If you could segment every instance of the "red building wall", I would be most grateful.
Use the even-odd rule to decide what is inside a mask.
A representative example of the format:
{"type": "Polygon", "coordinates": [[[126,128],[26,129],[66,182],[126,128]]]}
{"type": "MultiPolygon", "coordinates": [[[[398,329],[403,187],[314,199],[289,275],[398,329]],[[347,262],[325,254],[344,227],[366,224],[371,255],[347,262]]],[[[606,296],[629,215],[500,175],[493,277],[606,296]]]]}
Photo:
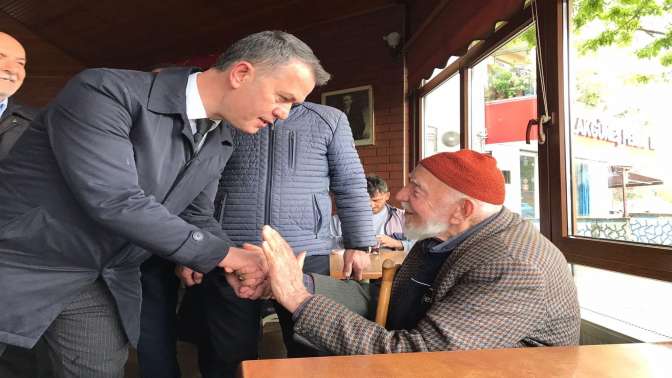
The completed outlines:
{"type": "MultiPolygon", "coordinates": [[[[487,144],[521,141],[525,141],[526,127],[529,120],[536,117],[537,101],[536,95],[527,97],[519,97],[503,100],[492,101],[485,104],[485,123],[487,131],[487,144]]],[[[537,130],[535,126],[532,130],[530,137],[531,140],[537,140],[537,130]]]]}

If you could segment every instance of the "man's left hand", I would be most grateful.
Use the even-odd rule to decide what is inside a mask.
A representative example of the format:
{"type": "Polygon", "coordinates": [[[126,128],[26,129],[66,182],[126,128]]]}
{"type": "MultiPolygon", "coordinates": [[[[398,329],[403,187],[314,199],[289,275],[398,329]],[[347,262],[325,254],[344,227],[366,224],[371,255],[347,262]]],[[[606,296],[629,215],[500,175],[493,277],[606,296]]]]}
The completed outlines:
{"type": "Polygon", "coordinates": [[[383,234],[380,234],[376,236],[376,237],[381,247],[383,247],[393,249],[402,249],[404,248],[402,242],[400,241],[383,234]]]}
{"type": "Polygon", "coordinates": [[[344,251],[343,260],[343,273],[344,277],[350,279],[352,274],[354,279],[358,280],[362,280],[363,276],[363,272],[370,266],[370,257],[368,253],[363,251],[357,250],[348,249],[344,251]]]}

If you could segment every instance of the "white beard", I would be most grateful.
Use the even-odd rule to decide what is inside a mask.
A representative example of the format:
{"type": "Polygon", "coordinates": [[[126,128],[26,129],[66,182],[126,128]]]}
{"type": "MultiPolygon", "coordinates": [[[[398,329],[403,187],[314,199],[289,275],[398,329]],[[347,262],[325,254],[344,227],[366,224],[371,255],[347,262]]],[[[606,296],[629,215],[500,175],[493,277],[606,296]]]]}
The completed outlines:
{"type": "Polygon", "coordinates": [[[421,240],[431,238],[443,233],[447,231],[448,226],[442,223],[438,222],[429,221],[423,225],[417,226],[410,224],[405,224],[404,234],[407,239],[414,240],[421,240]]]}

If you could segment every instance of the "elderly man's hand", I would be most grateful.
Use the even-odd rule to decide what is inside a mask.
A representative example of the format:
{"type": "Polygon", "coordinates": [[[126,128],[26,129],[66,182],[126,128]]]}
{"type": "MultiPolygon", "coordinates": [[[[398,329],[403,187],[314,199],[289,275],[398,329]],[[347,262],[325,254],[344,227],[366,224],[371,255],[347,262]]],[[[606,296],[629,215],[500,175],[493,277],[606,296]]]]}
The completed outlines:
{"type": "Polygon", "coordinates": [[[278,232],[269,226],[264,226],[262,230],[262,237],[264,241],[262,245],[268,266],[269,272],[268,276],[274,298],[279,303],[289,311],[293,313],[298,307],[302,303],[311,296],[303,284],[303,276],[302,267],[305,256],[305,251],[295,256],[291,248],[278,232]]]}
{"type": "Polygon", "coordinates": [[[370,258],[369,254],[363,251],[357,250],[348,249],[344,251],[343,260],[343,277],[350,279],[352,274],[356,280],[362,280],[363,276],[363,272],[370,266],[370,258]]]}

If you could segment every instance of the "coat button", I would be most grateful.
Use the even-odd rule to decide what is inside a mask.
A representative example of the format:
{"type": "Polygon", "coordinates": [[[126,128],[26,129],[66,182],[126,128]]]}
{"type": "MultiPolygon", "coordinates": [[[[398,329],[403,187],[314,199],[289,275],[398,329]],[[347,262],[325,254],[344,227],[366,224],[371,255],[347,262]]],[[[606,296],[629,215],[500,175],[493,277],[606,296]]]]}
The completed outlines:
{"type": "Polygon", "coordinates": [[[202,241],[204,238],[204,234],[200,231],[196,231],[192,233],[192,239],[198,242],[198,241],[202,241]]]}

